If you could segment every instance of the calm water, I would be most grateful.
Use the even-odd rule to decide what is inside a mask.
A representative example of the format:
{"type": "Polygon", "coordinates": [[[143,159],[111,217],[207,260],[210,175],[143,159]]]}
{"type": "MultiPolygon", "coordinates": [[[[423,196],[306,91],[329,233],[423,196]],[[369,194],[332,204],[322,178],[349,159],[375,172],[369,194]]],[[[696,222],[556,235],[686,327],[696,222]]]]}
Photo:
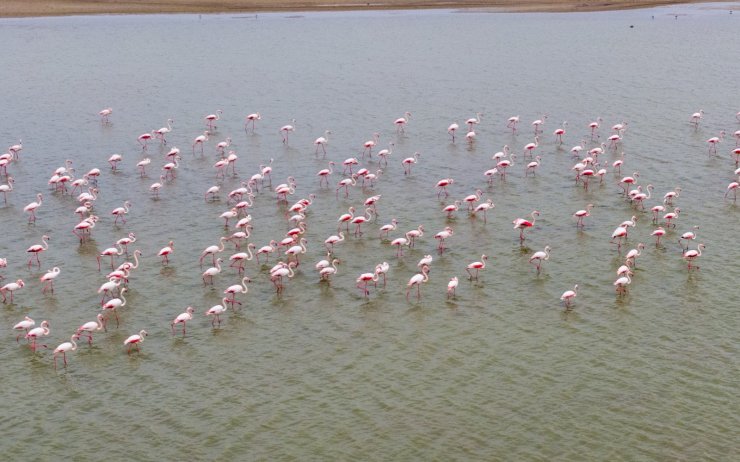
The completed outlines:
{"type": "MultiPolygon", "coordinates": [[[[738,459],[738,279],[736,234],[740,211],[722,198],[733,171],[731,135],[710,158],[704,141],[722,130],[737,131],[738,15],[689,7],[611,13],[558,15],[437,12],[107,17],[0,20],[4,91],[0,143],[24,142],[20,161],[9,166],[16,188],[0,211],[4,284],[22,277],[27,286],[0,309],[3,412],[0,447],[8,459],[319,460],[728,460],[738,459]],[[201,250],[235,231],[222,226],[227,194],[272,157],[274,185],[293,175],[299,185],[289,202],[317,194],[306,219],[308,252],[282,296],[276,296],[266,266],[246,265],[252,281],[241,312],[226,314],[219,330],[203,314],[238,277],[233,269],[223,272],[212,287],[203,287],[198,259],[201,250]],[[55,371],[50,351],[31,352],[10,328],[25,315],[51,321],[50,349],[99,312],[97,253],[132,231],[145,258],[132,276],[120,323],[69,355],[69,367],[55,371]],[[614,123],[630,122],[621,147],[601,156],[608,165],[625,152],[624,174],[640,171],[640,184],[656,186],[649,208],[677,185],[681,215],[660,249],[653,246],[651,214],[634,210],[617,192],[618,175],[610,172],[587,191],[574,184],[570,148],[589,135],[588,123],[601,115],[603,140],[614,123]],[[379,148],[396,141],[388,166],[375,188],[351,188],[349,198],[334,197],[342,168],[331,177],[331,188],[319,188],[315,173],[328,162],[314,156],[313,140],[331,129],[327,158],[339,162],[360,152],[364,141],[381,132],[379,148]],[[70,158],[80,175],[94,167],[103,169],[93,240],[81,246],[72,233],[76,198],[51,192],[46,180],[70,158]],[[336,217],[372,194],[380,194],[379,219],[335,248],[341,263],[331,285],[320,283],[312,265],[324,256],[323,239],[336,232],[336,217]],[[494,166],[491,155],[507,143],[517,155],[533,138],[530,121],[549,113],[537,153],[544,159],[536,177],[526,177],[520,157],[506,180],[487,185],[482,172],[494,166]],[[168,117],[176,120],[168,144],[182,148],[182,166],[154,201],[147,190],[160,174],[164,151],[154,142],[143,155],[135,137],[164,125],[168,117]],[[615,226],[634,215],[640,218],[623,252],[646,241],[627,296],[615,296],[613,282],[622,258],[608,241],[615,226]],[[478,188],[496,203],[486,223],[462,211],[449,221],[439,209],[478,188]],[[427,232],[401,260],[376,230],[395,217],[400,223],[392,238],[423,224],[427,232]],[[699,271],[688,273],[676,237],[696,224],[706,248],[699,271]],[[230,136],[238,156],[237,177],[215,180],[215,143],[230,136]],[[365,299],[355,287],[355,277],[388,260],[388,284],[365,299]],[[478,113],[484,113],[474,146],[450,141],[445,128],[478,113]],[[406,284],[424,254],[435,256],[420,302],[405,299],[406,284]],[[203,155],[192,156],[191,141],[204,130],[203,116],[221,108],[224,114],[203,155]],[[510,223],[536,209],[543,212],[522,246],[510,223]],[[169,322],[189,304],[197,308],[186,337],[171,334],[169,322]],[[41,266],[28,268],[25,250],[45,234],[52,236],[41,266]],[[39,277],[53,265],[62,268],[54,296],[41,294],[39,277]],[[122,340],[143,328],[149,331],[140,353],[127,356],[122,340]],[[549,243],[554,251],[539,277],[526,260],[549,243]],[[468,282],[464,267],[485,252],[490,258],[478,281],[468,282]],[[448,251],[439,256],[433,234],[449,225],[455,229],[448,251]],[[125,225],[114,226],[110,211],[128,198],[134,203],[125,225]],[[22,207],[44,192],[36,226],[28,224],[22,207]],[[584,230],[577,231],[571,214],[591,202],[595,206],[584,230]],[[447,176],[455,179],[450,198],[438,201],[433,184],[447,176]],[[572,310],[566,313],[558,296],[577,283],[580,289],[572,310]],[[155,253],[173,239],[176,245],[171,264],[164,269],[155,253]],[[404,136],[397,136],[392,121],[408,110],[413,114],[404,136]],[[244,115],[262,112],[255,135],[243,131],[244,115]],[[418,150],[422,158],[407,177],[399,161],[418,150]],[[456,299],[447,301],[444,287],[452,275],[461,278],[456,299]],[[277,129],[293,119],[297,128],[285,147],[277,129]],[[153,158],[148,177],[141,179],[134,165],[145,156],[153,158]],[[222,200],[206,204],[202,193],[220,183],[222,200]],[[517,136],[506,130],[506,118],[519,114],[523,122],[517,136]],[[559,147],[551,133],[567,119],[566,143],[559,147]],[[119,173],[111,173],[106,161],[113,152],[123,154],[119,173]],[[707,112],[697,131],[688,124],[689,115],[701,108],[707,112]],[[96,113],[113,106],[112,125],[102,127],[96,113]]],[[[290,229],[273,192],[263,189],[254,200],[252,242],[261,247],[290,229]]],[[[379,169],[376,157],[362,166],[379,169]]]]}

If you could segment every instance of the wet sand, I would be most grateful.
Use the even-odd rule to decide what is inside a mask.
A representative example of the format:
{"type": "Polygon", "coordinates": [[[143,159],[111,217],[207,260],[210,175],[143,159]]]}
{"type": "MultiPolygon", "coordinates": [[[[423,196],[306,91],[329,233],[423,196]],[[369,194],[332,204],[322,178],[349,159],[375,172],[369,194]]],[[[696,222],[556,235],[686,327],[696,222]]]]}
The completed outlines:
{"type": "MultiPolygon", "coordinates": [[[[424,8],[469,9],[489,9],[502,12],[584,12],[644,8],[676,4],[702,3],[701,1],[649,0],[576,1],[548,0],[466,0],[460,1],[438,0],[388,0],[380,2],[371,2],[352,0],[333,1],[323,0],[162,0],[155,1],[148,0],[3,0],[0,4],[0,17],[50,16],[100,14],[148,14],[171,13],[234,13],[296,11],[323,11],[409,9],[424,8]]],[[[728,10],[735,6],[728,2],[728,10]]]]}

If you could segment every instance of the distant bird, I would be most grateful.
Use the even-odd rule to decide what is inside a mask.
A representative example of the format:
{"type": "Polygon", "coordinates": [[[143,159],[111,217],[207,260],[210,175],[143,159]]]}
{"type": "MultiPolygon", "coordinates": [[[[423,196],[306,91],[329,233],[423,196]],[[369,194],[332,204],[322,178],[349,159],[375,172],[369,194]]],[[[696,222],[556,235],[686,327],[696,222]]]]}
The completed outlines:
{"type": "Polygon", "coordinates": [[[23,320],[14,325],[13,330],[23,331],[15,338],[18,343],[20,337],[28,333],[29,329],[33,328],[35,325],[35,321],[31,318],[29,316],[25,316],[23,320]]]}
{"type": "Polygon", "coordinates": [[[42,293],[45,293],[48,289],[53,295],[54,291],[53,282],[60,273],[60,267],[55,267],[50,270],[42,276],[40,277],[40,281],[44,284],[42,288],[42,293]]]}
{"type": "Polygon", "coordinates": [[[123,342],[124,346],[128,346],[127,354],[130,354],[133,346],[136,346],[136,350],[140,352],[139,344],[143,342],[145,338],[148,334],[146,330],[142,330],[137,334],[131,335],[123,342]]]}
{"type": "Polygon", "coordinates": [[[481,257],[481,261],[476,261],[471,263],[466,266],[466,271],[469,275],[469,280],[474,280],[472,279],[478,280],[479,271],[486,268],[486,262],[488,258],[484,253],[481,257]],[[474,277],[470,270],[475,270],[475,275],[474,277]]]}
{"type": "Polygon", "coordinates": [[[697,249],[695,251],[694,249],[685,251],[682,258],[687,261],[688,265],[688,270],[695,269],[699,270],[699,266],[695,265],[692,265],[692,262],[702,255],[702,251],[705,247],[704,243],[698,245],[697,249]]]}
{"type": "Polygon", "coordinates": [[[289,133],[295,131],[295,119],[292,119],[292,120],[291,124],[288,124],[281,127],[279,131],[281,132],[284,144],[287,144],[289,139],[289,133]]]}
{"type": "Polygon", "coordinates": [[[70,351],[74,351],[77,349],[77,345],[75,341],[79,339],[79,335],[75,334],[70,337],[70,342],[65,342],[56,347],[53,353],[55,368],[57,370],[57,356],[61,353],[63,357],[63,363],[65,367],[67,366],[66,353],[70,351]]]}
{"type": "Polygon", "coordinates": [[[158,256],[162,257],[162,263],[164,264],[168,264],[169,262],[169,255],[173,254],[174,249],[174,245],[173,241],[169,241],[169,244],[161,249],[158,253],[158,256]]]}
{"type": "Polygon", "coordinates": [[[572,290],[568,290],[563,293],[560,298],[560,300],[564,302],[565,304],[566,309],[569,309],[573,300],[577,295],[578,284],[576,284],[572,290]]]}
{"type": "MultiPolygon", "coordinates": [[[[49,321],[45,320],[41,322],[40,326],[31,329],[26,333],[25,338],[27,340],[32,340],[31,350],[35,352],[37,348],[37,341],[40,337],[44,337],[50,335],[49,321]]],[[[47,345],[41,345],[43,347],[48,349],[47,345]]]]}
{"type": "Polygon", "coordinates": [[[6,296],[6,292],[10,292],[10,303],[13,304],[13,296],[14,292],[24,287],[24,282],[22,279],[18,279],[16,282],[12,282],[0,287],[0,292],[3,297],[3,303],[6,303],[7,299],[6,296]]]}
{"type": "Polygon", "coordinates": [[[456,293],[456,289],[459,283],[458,278],[458,277],[454,276],[456,277],[452,277],[448,283],[447,288],[447,298],[455,298],[456,293]]]}
{"type": "Polygon", "coordinates": [[[40,253],[45,251],[49,248],[48,244],[48,240],[50,240],[49,236],[43,235],[41,239],[43,244],[35,244],[29,247],[26,252],[31,254],[28,263],[28,267],[30,268],[32,261],[35,256],[37,263],[39,267],[41,266],[39,256],[40,253]]]}
{"type": "Polygon", "coordinates": [[[536,267],[538,276],[540,274],[542,262],[549,260],[551,248],[548,244],[543,251],[538,251],[533,254],[529,259],[529,263],[534,263],[536,267]]]}
{"type": "Polygon", "coordinates": [[[227,305],[228,299],[223,297],[221,305],[215,305],[208,309],[205,313],[208,316],[213,316],[212,323],[212,327],[216,327],[215,326],[217,322],[219,328],[221,323],[220,316],[222,314],[227,310],[227,305]]]}
{"type": "Polygon", "coordinates": [[[172,334],[174,335],[175,324],[182,324],[182,331],[183,337],[186,333],[186,322],[192,320],[194,308],[190,306],[186,307],[186,311],[176,316],[176,318],[171,322],[171,326],[172,334]]]}
{"type": "Polygon", "coordinates": [[[111,115],[113,111],[112,108],[105,108],[98,112],[101,118],[101,123],[104,124],[110,124],[109,116],[111,115]]]}

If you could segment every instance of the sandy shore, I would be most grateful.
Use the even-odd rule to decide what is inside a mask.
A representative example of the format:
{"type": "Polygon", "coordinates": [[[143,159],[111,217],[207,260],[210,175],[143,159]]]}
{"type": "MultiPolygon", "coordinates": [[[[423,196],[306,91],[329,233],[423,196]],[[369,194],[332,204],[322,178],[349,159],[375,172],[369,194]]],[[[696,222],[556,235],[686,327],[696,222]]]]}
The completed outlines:
{"type": "Polygon", "coordinates": [[[148,14],[171,13],[231,13],[254,12],[306,11],[372,10],[393,9],[436,8],[460,9],[465,8],[482,8],[513,12],[575,12],[598,11],[643,8],[675,4],[701,3],[701,0],[604,0],[600,1],[588,0],[465,0],[460,1],[440,0],[387,0],[370,2],[353,0],[183,0],[1,0],[0,5],[0,17],[50,16],[100,14],[148,14]]]}

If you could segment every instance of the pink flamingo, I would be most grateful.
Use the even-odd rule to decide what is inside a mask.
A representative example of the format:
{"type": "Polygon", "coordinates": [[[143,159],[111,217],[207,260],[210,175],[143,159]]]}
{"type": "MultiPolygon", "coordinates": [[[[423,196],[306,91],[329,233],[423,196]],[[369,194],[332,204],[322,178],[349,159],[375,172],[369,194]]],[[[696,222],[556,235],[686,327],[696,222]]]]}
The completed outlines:
{"type": "Polygon", "coordinates": [[[483,213],[484,219],[484,223],[487,223],[487,216],[486,218],[487,211],[495,207],[495,206],[493,202],[490,198],[486,201],[479,204],[478,204],[472,212],[473,214],[477,214],[477,213],[482,211],[483,213]]]}
{"type": "Polygon", "coordinates": [[[523,155],[525,159],[528,155],[531,159],[534,151],[538,148],[539,144],[539,137],[535,135],[534,141],[525,145],[523,149],[523,155]]]}
{"type": "Polygon", "coordinates": [[[556,138],[556,139],[561,145],[563,143],[562,136],[566,133],[565,128],[567,125],[567,121],[564,121],[561,128],[556,129],[553,133],[553,134],[556,138]]]}
{"type": "MultiPolygon", "coordinates": [[[[26,340],[32,340],[31,350],[35,352],[37,348],[37,340],[42,337],[48,336],[50,334],[49,321],[45,320],[41,322],[40,326],[29,330],[26,334],[25,337],[26,340]]],[[[40,345],[44,348],[48,348],[47,345],[40,345]]]]}
{"type": "Polygon", "coordinates": [[[678,197],[679,197],[681,191],[681,187],[675,187],[673,191],[670,191],[665,194],[663,200],[663,204],[667,206],[672,206],[673,204],[673,200],[678,197]]]}
{"type": "Polygon", "coordinates": [[[541,266],[543,261],[548,261],[550,256],[551,247],[548,244],[543,251],[538,251],[533,254],[529,259],[530,264],[534,262],[537,270],[537,274],[539,275],[541,270],[541,266]]]}
{"type": "Polygon", "coordinates": [[[447,285],[447,299],[453,298],[454,300],[456,293],[456,288],[458,287],[459,281],[457,276],[451,278],[447,285]]]}
{"type": "MultiPolygon", "coordinates": [[[[696,231],[689,231],[684,233],[680,236],[678,241],[680,246],[682,240],[686,240],[686,246],[684,250],[688,250],[689,242],[696,239],[697,235],[696,231]]],[[[695,230],[699,229],[699,226],[694,226],[693,229],[695,230]]]]}
{"type": "Polygon", "coordinates": [[[517,116],[513,116],[508,119],[507,128],[508,128],[512,129],[512,133],[516,132],[518,123],[520,122],[520,118],[517,114],[517,116]]]}
{"type": "Polygon", "coordinates": [[[32,202],[25,206],[23,210],[29,213],[29,218],[28,222],[30,223],[36,221],[36,217],[35,212],[42,204],[42,194],[38,192],[37,196],[37,201],[32,202]]]}
{"type": "Polygon", "coordinates": [[[4,202],[7,206],[7,193],[13,191],[13,188],[14,178],[10,176],[8,176],[6,181],[7,183],[3,185],[0,185],[0,190],[4,195],[4,202]]]}
{"type": "Polygon", "coordinates": [[[631,175],[633,176],[629,176],[623,177],[620,181],[620,186],[623,190],[623,194],[627,196],[627,189],[628,185],[630,185],[635,184],[637,179],[639,176],[639,172],[635,172],[631,175]]]}
{"type": "Polygon", "coordinates": [[[702,119],[704,114],[704,110],[700,109],[699,111],[692,114],[689,122],[695,126],[695,128],[698,128],[700,120],[702,119]]]}
{"type": "Polygon", "coordinates": [[[628,272],[622,276],[617,279],[613,284],[616,289],[616,294],[623,295],[627,293],[627,286],[632,282],[630,277],[632,273],[628,272]]]}
{"type": "Polygon", "coordinates": [[[223,261],[222,257],[215,260],[215,266],[207,269],[202,273],[202,278],[204,285],[207,285],[206,278],[209,278],[211,286],[213,284],[213,280],[216,275],[220,274],[222,270],[220,265],[223,261]]]}
{"type": "Polygon", "coordinates": [[[573,215],[573,217],[577,218],[577,227],[584,227],[584,225],[583,221],[585,217],[589,217],[591,209],[595,206],[592,204],[588,204],[585,210],[580,210],[576,211],[573,215]]]}
{"type": "Polygon", "coordinates": [[[109,108],[105,108],[98,112],[101,118],[101,124],[105,125],[110,124],[109,116],[111,115],[113,111],[112,108],[108,107],[109,108]]]}
{"type": "Polygon", "coordinates": [[[692,265],[692,262],[702,255],[702,251],[705,247],[704,243],[698,245],[697,249],[687,250],[683,253],[683,257],[688,263],[688,270],[695,269],[699,269],[700,267],[696,265],[692,265]]]}
{"type": "Polygon", "coordinates": [[[80,243],[84,243],[85,239],[91,236],[91,231],[95,226],[98,220],[98,216],[92,215],[91,216],[83,220],[74,227],[72,231],[79,239],[80,243]]]}
{"type": "Polygon", "coordinates": [[[415,152],[412,157],[405,158],[401,162],[404,169],[404,174],[406,175],[410,175],[411,171],[411,167],[412,165],[417,163],[419,158],[421,154],[419,152],[415,152]]]}
{"type": "Polygon", "coordinates": [[[156,130],[155,131],[154,133],[159,140],[160,140],[161,144],[167,144],[166,135],[171,132],[174,121],[173,119],[168,119],[167,122],[167,126],[156,130]]]}
{"type": "MultiPolygon", "coordinates": [[[[101,309],[105,312],[106,311],[113,312],[114,316],[116,320],[116,327],[119,328],[119,318],[117,312],[118,308],[125,306],[127,302],[123,294],[128,290],[125,287],[120,289],[119,297],[113,298],[102,305],[101,309]]],[[[104,322],[107,324],[107,321],[104,322]]]]}
{"type": "Polygon", "coordinates": [[[32,261],[35,255],[37,263],[40,269],[40,263],[39,254],[49,249],[48,241],[51,239],[47,235],[43,235],[41,239],[43,244],[35,244],[26,249],[26,252],[32,254],[28,261],[28,267],[30,268],[32,261]]]}
{"type": "Polygon", "coordinates": [[[378,157],[382,160],[385,166],[387,166],[387,158],[392,154],[395,143],[391,142],[390,142],[388,148],[380,150],[378,153],[378,157]]]}
{"type": "Polygon", "coordinates": [[[377,132],[373,134],[372,139],[364,142],[363,147],[362,158],[364,159],[365,154],[367,153],[369,158],[372,158],[372,150],[377,144],[379,140],[380,134],[377,132]]]}
{"type": "Polygon", "coordinates": [[[534,161],[528,163],[525,169],[525,176],[529,176],[528,175],[530,171],[534,177],[537,168],[540,166],[541,162],[541,156],[536,156],[534,161]]]}
{"type": "Polygon", "coordinates": [[[77,348],[76,340],[80,337],[76,334],[75,334],[70,337],[70,342],[64,342],[57,346],[53,352],[54,363],[55,365],[55,369],[57,369],[57,356],[61,353],[63,357],[63,363],[65,368],[67,366],[66,353],[70,351],[75,351],[77,348]]]}
{"type": "Polygon", "coordinates": [[[148,334],[146,330],[140,330],[140,333],[129,336],[123,343],[124,346],[128,346],[127,353],[129,356],[134,345],[136,346],[137,352],[140,352],[140,348],[139,345],[143,342],[145,338],[148,334]]]}
{"type": "Polygon", "coordinates": [[[380,237],[382,238],[384,233],[387,240],[390,231],[395,231],[397,227],[398,221],[394,217],[391,221],[391,223],[381,226],[380,230],[380,237]]]}
{"type": "Polygon", "coordinates": [[[397,254],[396,254],[399,258],[403,256],[403,252],[402,248],[405,244],[405,246],[409,246],[409,239],[405,237],[400,237],[391,241],[390,245],[392,246],[396,246],[397,248],[397,254]]]}
{"type": "Polygon", "coordinates": [[[406,237],[409,241],[409,247],[414,247],[416,237],[417,238],[422,237],[424,233],[424,229],[423,225],[419,225],[417,228],[409,231],[405,234],[406,237]]]}
{"type": "Polygon", "coordinates": [[[384,260],[384,262],[377,264],[375,268],[375,272],[380,276],[381,274],[383,277],[383,287],[387,286],[386,285],[386,275],[390,268],[390,266],[387,261],[386,263],[384,260]]]}
{"type": "Polygon", "coordinates": [[[292,255],[295,259],[294,262],[296,267],[300,265],[299,256],[306,253],[307,249],[307,239],[301,237],[298,245],[292,246],[285,251],[286,256],[289,264],[291,263],[290,258],[292,255]]]}
{"type": "Polygon", "coordinates": [[[252,133],[254,133],[255,129],[255,124],[257,120],[261,120],[261,115],[258,111],[258,113],[252,113],[246,116],[245,121],[245,132],[247,132],[247,128],[248,128],[250,124],[252,127],[252,133]]]}
{"type": "Polygon", "coordinates": [[[532,125],[534,130],[534,134],[537,135],[542,131],[541,127],[547,119],[547,114],[543,115],[541,119],[534,120],[531,125],[532,125]]]}
{"type": "Polygon", "coordinates": [[[426,283],[428,281],[428,277],[429,267],[424,265],[421,269],[421,273],[418,273],[411,277],[407,285],[406,299],[409,300],[409,294],[412,288],[416,285],[417,293],[417,300],[420,300],[420,287],[422,283],[426,283]]]}
{"type": "Polygon", "coordinates": [[[225,241],[229,238],[225,237],[220,237],[218,245],[213,245],[206,247],[202,252],[199,261],[201,268],[203,264],[203,260],[206,256],[211,255],[212,257],[212,263],[214,266],[216,262],[215,259],[216,259],[215,254],[223,252],[225,245],[225,241]]]}
{"type": "Polygon", "coordinates": [[[725,135],[725,131],[723,129],[719,134],[719,136],[709,138],[705,141],[709,144],[708,154],[717,153],[717,146],[723,139],[725,135]]]}
{"type": "Polygon", "coordinates": [[[176,316],[176,317],[171,323],[171,327],[172,335],[174,335],[175,324],[182,324],[182,335],[185,336],[186,332],[186,322],[192,320],[194,311],[194,308],[190,306],[186,307],[186,311],[176,316]]]}
{"type": "Polygon", "coordinates": [[[287,144],[289,140],[289,133],[294,131],[295,129],[295,119],[292,119],[292,120],[291,124],[288,124],[281,127],[279,131],[281,132],[284,145],[285,144],[287,144]]]}
{"type": "Polygon", "coordinates": [[[727,198],[731,191],[733,194],[733,203],[735,203],[737,198],[737,191],[739,187],[740,189],[740,182],[736,181],[729,183],[726,189],[726,191],[724,195],[724,199],[728,199],[727,198]]]}
{"type": "Polygon", "coordinates": [[[113,154],[109,157],[108,162],[111,166],[111,170],[114,172],[118,171],[117,170],[117,166],[118,162],[122,161],[122,157],[121,154],[113,154]]]}
{"type": "Polygon", "coordinates": [[[165,180],[165,175],[161,175],[160,177],[160,181],[158,182],[153,183],[150,187],[150,192],[153,196],[155,199],[159,197],[159,193],[160,189],[164,186],[165,180]]]}
{"type": "Polygon", "coordinates": [[[314,142],[314,143],[316,147],[315,151],[315,155],[319,154],[318,153],[319,148],[321,148],[325,158],[326,154],[326,150],[325,147],[327,143],[328,145],[329,140],[329,136],[332,132],[329,130],[325,130],[324,135],[325,136],[318,137],[314,142]]]}
{"type": "Polygon", "coordinates": [[[596,135],[596,132],[600,126],[600,124],[603,120],[601,117],[597,117],[596,121],[589,123],[589,127],[591,130],[591,140],[593,140],[596,135]]]}
{"type": "MultiPolygon", "coordinates": [[[[148,146],[147,147],[147,142],[153,138],[154,134],[158,132],[154,131],[151,133],[144,133],[140,135],[137,137],[137,141],[142,145],[142,151],[147,150],[148,146]]],[[[114,169],[115,171],[115,166],[114,169]]]]}
{"type": "Polygon", "coordinates": [[[14,325],[13,330],[23,331],[16,336],[16,341],[19,342],[19,338],[24,335],[27,334],[30,329],[35,325],[35,321],[31,318],[29,316],[25,316],[23,320],[14,325]]]}
{"type": "Polygon", "coordinates": [[[447,198],[449,196],[448,192],[446,188],[454,183],[454,179],[450,178],[445,178],[440,180],[439,180],[436,185],[436,189],[437,187],[439,189],[438,194],[438,199],[443,192],[447,198]]]}
{"type": "Polygon", "coordinates": [[[319,183],[319,187],[321,187],[324,182],[328,188],[329,187],[328,178],[333,172],[333,167],[336,163],[332,161],[329,162],[329,167],[325,169],[319,170],[316,175],[317,177],[318,175],[320,179],[319,183]]]}
{"type": "Polygon", "coordinates": [[[331,286],[331,276],[337,273],[337,269],[336,264],[341,263],[339,259],[333,259],[330,266],[323,268],[319,271],[320,281],[327,281],[331,286]]]}
{"type": "Polygon", "coordinates": [[[398,134],[405,133],[405,127],[408,123],[410,119],[412,114],[409,112],[405,112],[404,116],[403,116],[399,118],[395,119],[394,124],[396,125],[398,134]]]}
{"type": "Polygon", "coordinates": [[[442,211],[446,213],[448,219],[452,219],[453,217],[453,213],[459,210],[460,204],[461,206],[461,201],[457,200],[452,204],[449,204],[444,207],[443,207],[442,211]]]}
{"type": "Polygon", "coordinates": [[[79,336],[84,332],[88,337],[88,342],[91,347],[92,345],[92,332],[103,330],[105,329],[105,324],[103,315],[99,312],[96,317],[96,321],[90,321],[85,323],[79,327],[76,331],[76,335],[79,336]]]}
{"type": "Polygon", "coordinates": [[[536,217],[540,215],[540,212],[535,210],[530,215],[533,219],[530,221],[522,218],[518,218],[513,221],[514,229],[520,229],[520,241],[525,241],[524,233],[523,235],[525,229],[534,227],[536,219],[536,217]]]}
{"type": "Polygon", "coordinates": [[[677,207],[674,207],[674,211],[666,213],[663,217],[665,221],[665,226],[667,227],[671,226],[675,228],[676,225],[673,221],[678,218],[678,217],[680,213],[681,209],[677,207]]]}
{"type": "Polygon", "coordinates": [[[243,294],[248,293],[248,288],[246,284],[251,282],[250,278],[245,276],[242,279],[240,284],[235,284],[228,287],[224,290],[223,294],[230,294],[233,298],[224,298],[224,302],[231,303],[233,309],[234,302],[240,305],[242,303],[236,300],[236,293],[243,294]]]}
{"type": "Polygon", "coordinates": [[[570,309],[572,301],[577,295],[578,284],[576,284],[572,290],[568,290],[563,293],[560,298],[560,300],[564,302],[566,310],[570,309]]]}
{"type": "Polygon", "coordinates": [[[137,163],[137,166],[140,170],[140,177],[143,178],[146,176],[146,166],[147,166],[151,163],[151,159],[147,157],[143,159],[137,163]]]}
{"type": "Polygon", "coordinates": [[[179,167],[179,162],[182,158],[179,156],[175,156],[172,162],[169,162],[163,165],[162,170],[164,173],[165,178],[173,179],[177,177],[176,172],[179,167]]]}
{"type": "Polygon", "coordinates": [[[198,145],[200,146],[201,154],[205,153],[204,152],[204,143],[209,140],[210,131],[205,131],[203,135],[200,135],[195,138],[192,144],[193,155],[194,153],[195,155],[195,146],[198,145]]]}
{"type": "Polygon", "coordinates": [[[658,228],[654,230],[651,234],[651,236],[656,236],[656,241],[655,243],[656,247],[659,247],[661,237],[665,235],[666,231],[663,227],[658,227],[658,228]]]}
{"type": "Polygon", "coordinates": [[[258,264],[260,263],[259,259],[261,254],[265,254],[265,263],[269,262],[269,255],[275,251],[278,247],[278,243],[274,240],[271,240],[268,245],[259,248],[256,253],[256,257],[258,264]]]}
{"type": "Polygon", "coordinates": [[[232,255],[228,258],[231,262],[230,267],[236,267],[240,275],[244,270],[244,262],[253,260],[253,251],[256,247],[256,245],[250,242],[247,247],[247,252],[239,252],[232,255]]]}
{"type": "Polygon", "coordinates": [[[472,117],[466,120],[466,122],[465,122],[468,126],[468,132],[470,132],[474,131],[473,127],[481,122],[482,114],[480,113],[476,113],[476,117],[472,117]]]}
{"type": "Polygon", "coordinates": [[[639,243],[637,248],[629,250],[625,256],[625,262],[628,266],[632,267],[636,267],[636,258],[641,256],[641,251],[644,249],[645,245],[644,243],[639,243]]]}
{"type": "Polygon", "coordinates": [[[356,181],[357,175],[353,173],[350,178],[346,178],[339,181],[335,192],[338,199],[338,191],[344,187],[345,193],[345,198],[349,197],[348,196],[348,187],[356,185],[356,181]]]}
{"type": "Polygon", "coordinates": [[[479,189],[478,188],[474,194],[466,196],[463,200],[464,203],[465,201],[468,205],[468,210],[471,214],[472,213],[474,208],[474,203],[479,201],[481,198],[483,194],[482,190],[479,189]]]}
{"type": "Polygon", "coordinates": [[[356,280],[356,288],[363,290],[365,297],[369,296],[368,284],[372,281],[377,289],[377,282],[379,279],[379,274],[376,268],[376,271],[372,273],[362,273],[356,280]]]}
{"type": "Polygon", "coordinates": [[[53,295],[54,291],[53,283],[54,281],[61,271],[59,267],[55,267],[48,271],[44,275],[40,277],[40,281],[44,284],[42,288],[42,293],[44,293],[49,289],[53,295]]]}
{"type": "Polygon", "coordinates": [[[447,131],[451,136],[452,140],[452,143],[455,143],[455,135],[458,129],[459,129],[459,125],[457,123],[453,123],[448,126],[447,131]]]}
{"type": "Polygon", "coordinates": [[[324,242],[327,249],[330,253],[334,253],[334,245],[342,242],[345,240],[344,233],[340,231],[337,237],[337,235],[332,235],[327,238],[324,242]]]}
{"type": "Polygon", "coordinates": [[[173,241],[169,241],[168,245],[159,250],[159,251],[157,255],[162,258],[162,264],[166,264],[165,265],[169,264],[169,256],[173,253],[174,249],[174,243],[173,241]]]}
{"type": "Polygon", "coordinates": [[[447,238],[451,237],[454,233],[453,229],[449,226],[444,228],[445,229],[437,233],[433,236],[439,241],[438,248],[439,253],[443,253],[445,249],[445,245],[444,244],[447,238]]]}
{"type": "Polygon", "coordinates": [[[469,280],[474,280],[472,279],[478,280],[479,271],[486,268],[486,262],[488,258],[484,253],[481,257],[481,261],[476,261],[471,263],[466,266],[466,271],[469,275],[469,280]],[[474,269],[475,271],[475,276],[470,272],[474,269]]]}
{"type": "Polygon", "coordinates": [[[368,222],[372,220],[373,214],[373,209],[369,208],[365,210],[365,216],[356,216],[351,219],[350,223],[355,224],[355,230],[354,232],[355,236],[360,236],[363,234],[361,230],[361,225],[368,222]]]}
{"type": "Polygon", "coordinates": [[[212,132],[215,128],[217,128],[214,124],[214,122],[219,121],[220,117],[223,112],[221,109],[218,109],[215,114],[210,114],[204,117],[208,130],[212,132]]]}
{"type": "Polygon", "coordinates": [[[215,327],[216,323],[218,323],[219,328],[221,323],[220,317],[227,309],[227,305],[228,299],[223,297],[222,304],[213,306],[206,311],[205,315],[209,316],[213,316],[212,323],[212,327],[215,327]]]}
{"type": "Polygon", "coordinates": [[[291,262],[287,264],[284,263],[278,267],[274,268],[274,269],[270,274],[270,278],[274,285],[276,289],[276,294],[281,294],[284,289],[283,280],[284,277],[291,278],[295,275],[293,269],[295,266],[295,262],[291,262]]]}
{"type": "Polygon", "coordinates": [[[131,201],[126,200],[122,207],[115,208],[110,214],[115,215],[114,227],[116,225],[119,218],[121,219],[124,224],[126,223],[125,216],[128,213],[131,206],[131,201]]]}

